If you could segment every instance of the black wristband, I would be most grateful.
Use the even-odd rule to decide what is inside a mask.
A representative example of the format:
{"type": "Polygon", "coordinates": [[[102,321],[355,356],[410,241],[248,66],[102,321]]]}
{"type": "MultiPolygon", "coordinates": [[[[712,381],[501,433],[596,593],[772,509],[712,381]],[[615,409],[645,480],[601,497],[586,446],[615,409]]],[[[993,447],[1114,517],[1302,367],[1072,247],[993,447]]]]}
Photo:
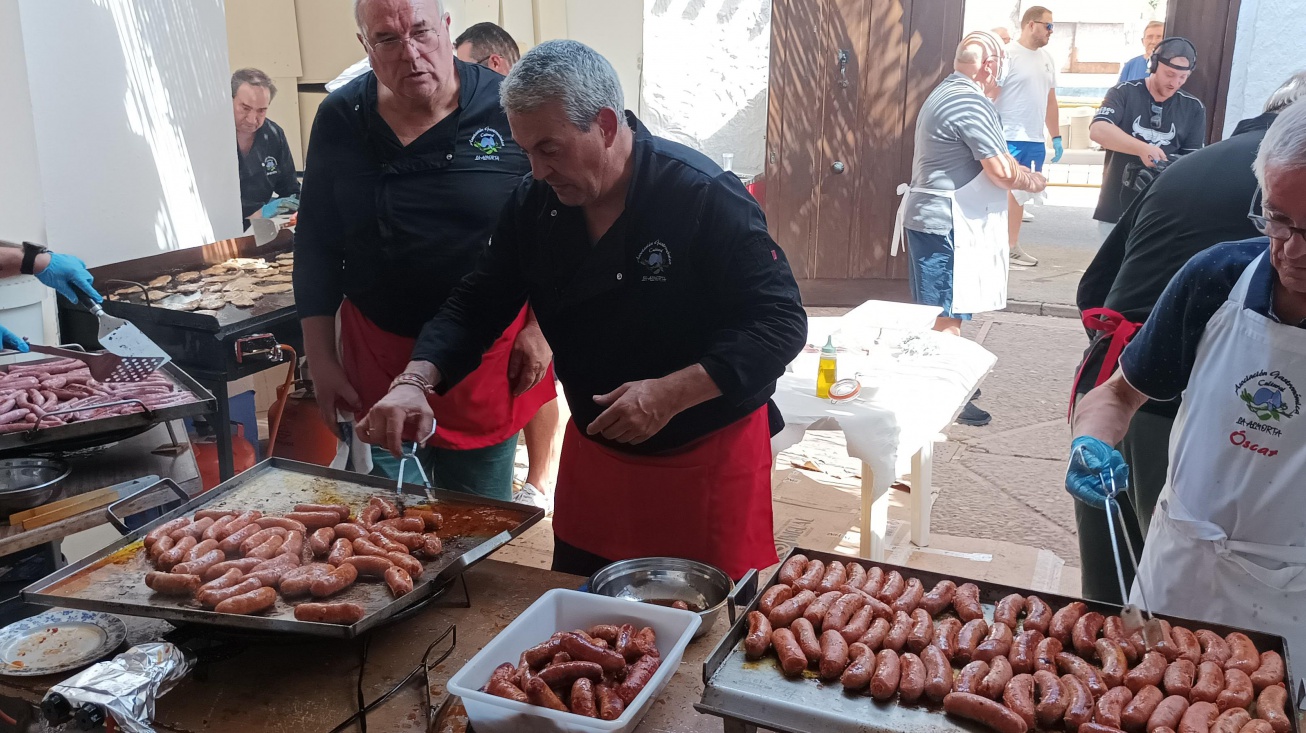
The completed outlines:
{"type": "Polygon", "coordinates": [[[46,247],[28,242],[23,242],[23,252],[24,252],[20,267],[20,273],[26,275],[34,275],[34,259],[39,255],[49,251],[46,247]]]}

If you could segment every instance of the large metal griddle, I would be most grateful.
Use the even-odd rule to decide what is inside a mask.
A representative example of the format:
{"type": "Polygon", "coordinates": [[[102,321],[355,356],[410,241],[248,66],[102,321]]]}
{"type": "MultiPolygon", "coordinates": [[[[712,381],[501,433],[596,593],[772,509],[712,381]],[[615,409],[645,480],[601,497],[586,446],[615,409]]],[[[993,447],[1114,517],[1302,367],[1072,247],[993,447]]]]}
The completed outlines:
{"type": "MultiPolygon", "coordinates": [[[[724,718],[728,724],[743,723],[786,733],[934,733],[945,731],[992,733],[979,724],[944,715],[942,706],[925,701],[916,705],[903,705],[895,698],[879,703],[867,695],[846,694],[838,680],[823,683],[810,669],[800,678],[785,678],[773,653],[753,662],[745,658],[742,642],[748,631],[747,613],[755,609],[763,592],[759,592],[707,658],[703,668],[704,689],[701,701],[693,705],[699,712],[724,718]]],[[[1031,594],[1029,590],[830,553],[794,548],[784,559],[798,553],[828,563],[833,560],[898,571],[905,577],[918,577],[928,590],[940,580],[951,579],[959,585],[967,581],[978,585],[987,622],[992,623],[995,602],[1012,593],[1031,594]]],[[[1296,697],[1291,663],[1284,637],[1157,613],[1158,617],[1194,630],[1209,629],[1223,635],[1236,630],[1248,635],[1261,651],[1278,651],[1285,660],[1285,679],[1292,701],[1296,697]]],[[[1120,606],[1038,591],[1037,595],[1057,609],[1074,601],[1083,601],[1091,609],[1105,614],[1119,615],[1120,606]]],[[[762,590],[778,583],[778,571],[762,590]]],[[[1297,717],[1291,714],[1294,733],[1298,732],[1297,717]]]]}
{"type": "Polygon", "coordinates": [[[177,624],[195,623],[266,632],[288,632],[349,639],[369,630],[424,599],[543,518],[543,509],[451,492],[430,491],[431,503],[424,488],[405,484],[403,495],[396,495],[394,483],[378,478],[273,457],[217,486],[96,553],[23,589],[22,598],[31,603],[158,618],[177,624]],[[350,626],[298,621],[293,617],[293,605],[280,596],[274,609],[263,614],[246,616],[218,613],[203,608],[192,600],[156,595],[144,585],[144,574],[152,569],[145,555],[142,538],[157,525],[202,509],[256,509],[270,516],[290,512],[296,503],[345,503],[358,512],[377,494],[399,500],[405,506],[430,506],[445,517],[445,526],[440,531],[445,550],[437,560],[424,562],[425,569],[411,593],[394,599],[383,582],[361,581],[327,600],[356,602],[368,610],[365,618],[350,626]]]}

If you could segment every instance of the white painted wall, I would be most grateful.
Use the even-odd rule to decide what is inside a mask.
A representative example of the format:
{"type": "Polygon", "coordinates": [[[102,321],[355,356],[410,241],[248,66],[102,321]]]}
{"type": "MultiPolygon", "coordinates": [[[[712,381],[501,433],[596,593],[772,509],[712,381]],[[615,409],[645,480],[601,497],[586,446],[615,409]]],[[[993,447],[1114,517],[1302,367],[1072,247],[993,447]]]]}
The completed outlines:
{"type": "Polygon", "coordinates": [[[1306,0],[1242,0],[1240,8],[1225,118],[1224,137],[1228,137],[1239,121],[1260,114],[1268,97],[1295,72],[1306,67],[1306,53],[1302,52],[1301,40],[1306,34],[1306,0]]]}
{"type": "Polygon", "coordinates": [[[693,147],[720,163],[722,153],[733,153],[736,172],[754,174],[763,171],[767,110],[771,0],[644,0],[642,116],[653,132],[693,147]]]}
{"type": "Polygon", "coordinates": [[[229,92],[229,71],[222,0],[59,0],[7,0],[6,9],[17,5],[26,63],[47,242],[56,249],[78,255],[92,266],[203,244],[240,234],[239,190],[229,92]]]}

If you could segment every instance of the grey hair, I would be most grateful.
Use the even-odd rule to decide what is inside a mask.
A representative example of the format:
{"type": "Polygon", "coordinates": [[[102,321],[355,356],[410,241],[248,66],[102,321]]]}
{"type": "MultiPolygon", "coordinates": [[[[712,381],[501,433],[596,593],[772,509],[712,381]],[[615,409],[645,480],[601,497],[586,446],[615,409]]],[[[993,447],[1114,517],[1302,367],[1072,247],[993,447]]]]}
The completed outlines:
{"type": "Polygon", "coordinates": [[[618,75],[608,60],[585,44],[572,40],[550,40],[536,46],[526,53],[512,69],[500,86],[500,103],[507,112],[530,112],[549,102],[556,101],[561,103],[569,120],[582,131],[587,131],[603,108],[613,109],[620,116],[625,109],[622,89],[618,75]]]}
{"type": "Polygon", "coordinates": [[[254,87],[262,87],[269,91],[269,100],[274,99],[277,93],[277,88],[269,76],[264,72],[255,68],[242,68],[233,73],[231,79],[231,87],[233,100],[241,86],[247,84],[254,87]]]}
{"type": "Polygon", "coordinates": [[[1257,181],[1261,188],[1265,190],[1267,169],[1272,167],[1293,170],[1306,170],[1306,102],[1299,102],[1290,105],[1280,113],[1271,125],[1261,143],[1253,166],[1257,181]]]}
{"type": "MultiPolygon", "coordinates": [[[[353,0],[353,12],[358,30],[366,37],[367,33],[361,17],[361,6],[365,0],[353,0]]],[[[443,0],[434,0],[438,11],[437,18],[443,18],[445,14],[445,10],[443,4],[443,0]]]]}
{"type": "Polygon", "coordinates": [[[967,42],[964,41],[957,47],[954,59],[955,64],[980,64],[983,60],[983,52],[978,43],[973,41],[967,42]]]}
{"type": "Polygon", "coordinates": [[[1268,98],[1263,111],[1267,113],[1277,113],[1291,105],[1306,93],[1306,70],[1300,70],[1290,77],[1268,98]]]}

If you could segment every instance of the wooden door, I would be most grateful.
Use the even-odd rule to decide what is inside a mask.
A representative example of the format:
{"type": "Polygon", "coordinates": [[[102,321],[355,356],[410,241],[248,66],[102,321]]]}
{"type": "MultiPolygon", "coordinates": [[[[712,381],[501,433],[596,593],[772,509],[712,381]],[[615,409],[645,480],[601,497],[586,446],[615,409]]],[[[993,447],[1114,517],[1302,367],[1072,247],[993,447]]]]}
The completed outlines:
{"type": "Polygon", "coordinates": [[[1194,44],[1198,55],[1197,69],[1184,85],[1184,91],[1200,99],[1207,109],[1207,144],[1222,140],[1237,25],[1241,0],[1172,0],[1167,8],[1166,36],[1183,36],[1194,44]]]}
{"type": "Polygon", "coordinates": [[[871,298],[906,299],[906,263],[888,256],[898,202],[896,186],[910,179],[916,114],[928,93],[951,71],[952,52],[962,36],[963,0],[775,0],[773,7],[767,148],[767,215],[772,234],[787,253],[808,305],[854,305],[871,298]]]}

